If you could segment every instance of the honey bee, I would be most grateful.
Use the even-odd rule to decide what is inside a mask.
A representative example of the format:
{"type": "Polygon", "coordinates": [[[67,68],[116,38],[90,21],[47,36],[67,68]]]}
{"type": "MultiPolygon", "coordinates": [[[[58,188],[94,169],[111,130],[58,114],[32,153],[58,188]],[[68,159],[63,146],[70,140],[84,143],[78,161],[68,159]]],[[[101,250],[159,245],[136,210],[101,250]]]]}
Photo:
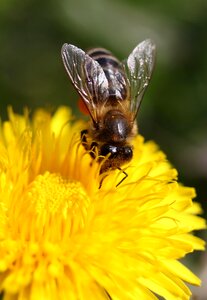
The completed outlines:
{"type": "MultiPolygon", "coordinates": [[[[155,44],[149,39],[147,39],[137,45],[126,60],[121,62],[107,50],[103,48],[94,48],[86,52],[71,44],[64,44],[61,53],[63,62],[66,70],[75,88],[81,97],[91,117],[91,124],[89,128],[81,132],[81,140],[86,150],[89,150],[92,157],[95,158],[95,152],[100,157],[99,161],[104,160],[100,169],[100,174],[105,172],[110,169],[121,169],[121,166],[131,160],[133,156],[133,148],[131,142],[132,138],[137,134],[137,125],[135,121],[144,93],[149,83],[153,70],[155,58],[155,44]],[[92,142],[88,143],[89,136],[92,142]]],[[[129,175],[122,170],[125,176],[121,182],[129,175]]]]}

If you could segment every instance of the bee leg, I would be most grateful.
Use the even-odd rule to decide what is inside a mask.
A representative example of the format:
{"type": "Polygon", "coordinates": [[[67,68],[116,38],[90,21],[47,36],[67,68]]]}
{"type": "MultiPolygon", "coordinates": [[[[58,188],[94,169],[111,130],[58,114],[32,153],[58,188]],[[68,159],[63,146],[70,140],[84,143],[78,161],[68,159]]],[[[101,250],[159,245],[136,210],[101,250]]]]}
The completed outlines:
{"type": "Polygon", "coordinates": [[[123,171],[121,172],[125,175],[121,180],[116,186],[117,188],[128,176],[128,174],[123,170],[119,167],[117,169],[121,171],[123,171]]]}
{"type": "Polygon", "coordinates": [[[89,148],[90,152],[89,152],[92,158],[95,159],[96,157],[95,149],[97,148],[98,144],[96,142],[92,142],[90,146],[90,150],[89,148]]]}
{"type": "Polygon", "coordinates": [[[81,141],[84,146],[87,144],[87,137],[86,137],[88,133],[88,130],[86,129],[84,130],[82,130],[80,134],[81,138],[81,141]]]}
{"type": "Polygon", "coordinates": [[[101,189],[104,179],[108,176],[106,175],[103,177],[102,178],[99,185],[99,189],[101,189]]]}
{"type": "Polygon", "coordinates": [[[109,293],[108,293],[106,289],[104,289],[105,292],[107,296],[107,299],[112,300],[113,300],[109,293]]]}
{"type": "Polygon", "coordinates": [[[99,145],[95,142],[92,142],[90,146],[89,145],[87,139],[88,130],[86,129],[87,130],[82,130],[80,136],[81,134],[81,140],[83,147],[84,145],[85,150],[89,151],[89,153],[94,160],[96,156],[95,153],[95,148],[99,145]]]}
{"type": "Polygon", "coordinates": [[[113,300],[108,291],[102,286],[96,282],[96,283],[99,287],[99,288],[103,290],[105,297],[106,295],[108,300],[113,300]]]}

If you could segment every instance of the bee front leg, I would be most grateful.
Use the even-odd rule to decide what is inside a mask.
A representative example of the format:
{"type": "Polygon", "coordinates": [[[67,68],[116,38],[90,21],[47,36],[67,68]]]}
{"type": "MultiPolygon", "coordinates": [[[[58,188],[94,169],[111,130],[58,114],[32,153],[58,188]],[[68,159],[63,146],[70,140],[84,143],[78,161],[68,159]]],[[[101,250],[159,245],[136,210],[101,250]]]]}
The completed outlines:
{"type": "Polygon", "coordinates": [[[125,175],[124,176],[121,180],[116,186],[117,188],[128,176],[128,174],[123,170],[119,167],[117,169],[121,171],[123,171],[121,172],[125,175]]]}
{"type": "Polygon", "coordinates": [[[92,142],[90,146],[90,154],[93,159],[97,158],[96,157],[96,149],[98,146],[99,145],[95,142],[92,142]]]}
{"type": "Polygon", "coordinates": [[[81,142],[87,152],[88,150],[92,158],[94,158],[94,149],[95,151],[93,143],[90,145],[90,143],[89,143],[87,138],[88,132],[88,130],[86,130],[88,129],[82,130],[80,134],[81,138],[81,142]],[[93,153],[92,151],[93,149],[93,153]]]}
{"type": "Polygon", "coordinates": [[[86,129],[84,130],[82,130],[80,134],[81,136],[81,142],[84,147],[86,151],[89,151],[89,153],[94,160],[96,156],[96,149],[98,146],[99,145],[95,142],[92,142],[90,146],[89,145],[88,141],[87,140],[88,130],[86,129]]]}
{"type": "Polygon", "coordinates": [[[85,148],[87,147],[85,147],[87,144],[87,138],[88,130],[86,129],[84,130],[82,130],[80,134],[81,137],[81,141],[85,148]]]}

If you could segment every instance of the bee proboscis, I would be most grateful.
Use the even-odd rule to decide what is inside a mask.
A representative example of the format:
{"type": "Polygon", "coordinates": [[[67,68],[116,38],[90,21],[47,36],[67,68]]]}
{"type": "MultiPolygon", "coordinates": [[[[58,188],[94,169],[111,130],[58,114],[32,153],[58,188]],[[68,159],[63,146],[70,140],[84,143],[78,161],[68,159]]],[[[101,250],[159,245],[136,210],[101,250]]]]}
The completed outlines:
{"type": "Polygon", "coordinates": [[[86,52],[71,44],[64,44],[61,53],[64,65],[69,77],[77,91],[81,97],[91,117],[91,124],[89,128],[81,132],[81,140],[86,150],[91,150],[90,153],[93,159],[95,155],[93,150],[96,149],[99,157],[109,157],[104,160],[100,169],[100,173],[103,173],[110,169],[120,169],[123,164],[129,162],[133,156],[133,148],[130,140],[137,134],[137,125],[135,121],[145,90],[149,83],[153,70],[155,58],[155,44],[149,39],[147,39],[137,45],[126,60],[121,62],[107,50],[103,48],[94,48],[86,52]],[[88,144],[88,136],[93,141],[88,144]]]}

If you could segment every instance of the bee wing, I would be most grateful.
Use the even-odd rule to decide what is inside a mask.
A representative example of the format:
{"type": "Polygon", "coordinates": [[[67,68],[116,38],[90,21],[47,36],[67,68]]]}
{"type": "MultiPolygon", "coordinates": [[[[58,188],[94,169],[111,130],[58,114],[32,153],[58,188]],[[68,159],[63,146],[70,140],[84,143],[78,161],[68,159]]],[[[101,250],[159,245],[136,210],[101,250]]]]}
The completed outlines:
{"type": "Polygon", "coordinates": [[[135,119],[143,97],[145,90],[149,83],[153,69],[154,65],[155,57],[155,45],[149,38],[137,45],[137,46],[132,52],[124,63],[124,67],[128,81],[130,89],[130,110],[134,118],[135,119]]]}
{"type": "Polygon", "coordinates": [[[62,59],[66,70],[68,74],[70,79],[89,110],[89,112],[94,123],[98,124],[100,109],[102,104],[107,101],[108,93],[108,82],[104,72],[100,65],[82,50],[73,45],[69,44],[64,44],[61,51],[62,59]]]}

